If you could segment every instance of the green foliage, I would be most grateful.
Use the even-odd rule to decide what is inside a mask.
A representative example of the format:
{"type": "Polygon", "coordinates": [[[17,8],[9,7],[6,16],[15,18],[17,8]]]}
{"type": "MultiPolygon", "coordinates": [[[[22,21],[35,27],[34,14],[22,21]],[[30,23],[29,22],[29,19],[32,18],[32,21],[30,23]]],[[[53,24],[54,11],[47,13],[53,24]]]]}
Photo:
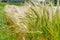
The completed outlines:
{"type": "Polygon", "coordinates": [[[57,3],[57,0],[52,0],[52,2],[56,7],[57,3]]]}
{"type": "Polygon", "coordinates": [[[31,6],[29,12],[26,13],[26,17],[19,19],[22,20],[23,24],[28,28],[26,38],[26,40],[60,40],[60,35],[59,37],[60,33],[60,17],[59,12],[56,8],[55,14],[53,10],[51,10],[52,12],[53,13],[49,12],[49,8],[51,7],[51,9],[53,5],[50,6],[50,7],[47,5],[42,4],[42,5],[38,3],[37,5],[35,4],[31,6]],[[52,14],[51,16],[49,15],[52,14]]]}
{"type": "Polygon", "coordinates": [[[8,26],[6,20],[6,16],[4,10],[4,6],[5,4],[4,3],[0,3],[0,40],[16,40],[15,35],[8,26]]]}
{"type": "MultiPolygon", "coordinates": [[[[55,13],[52,7],[53,7],[53,5],[49,6],[44,4],[37,3],[39,4],[34,3],[32,4],[31,5],[31,6],[29,10],[27,11],[29,12],[24,13],[27,15],[24,17],[20,17],[20,20],[22,20],[21,23],[25,25],[27,27],[26,34],[25,36],[24,36],[26,40],[60,40],[60,17],[59,13],[60,13],[57,7],[55,13]],[[50,7],[51,9],[49,12],[50,7]]],[[[3,9],[5,4],[0,3],[0,40],[18,40],[16,38],[19,36],[19,33],[21,33],[19,38],[22,36],[23,37],[21,34],[23,34],[21,32],[23,31],[19,32],[17,35],[17,37],[16,36],[11,30],[8,26],[6,22],[8,22],[6,20],[6,16],[4,10],[3,9]]],[[[17,24],[16,23],[16,25],[17,25],[17,24]]],[[[24,32],[23,33],[24,35],[24,32]]]]}

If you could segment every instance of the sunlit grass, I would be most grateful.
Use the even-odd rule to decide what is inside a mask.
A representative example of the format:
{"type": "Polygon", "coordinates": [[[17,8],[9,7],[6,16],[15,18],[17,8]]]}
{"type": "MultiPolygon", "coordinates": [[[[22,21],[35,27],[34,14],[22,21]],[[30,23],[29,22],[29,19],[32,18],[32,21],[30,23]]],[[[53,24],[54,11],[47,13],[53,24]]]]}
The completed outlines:
{"type": "Polygon", "coordinates": [[[54,8],[53,5],[49,6],[44,4],[40,4],[39,2],[38,4],[33,3],[31,6],[29,11],[26,13],[26,16],[23,18],[19,19],[22,20],[23,24],[29,29],[27,30],[26,40],[60,40],[60,36],[59,36],[60,35],[60,15],[59,15],[59,10],[56,8],[56,11],[54,12],[54,9],[53,8],[54,8]],[[49,12],[49,8],[51,8],[49,12]],[[23,19],[23,20],[22,19],[23,19]]]}
{"type": "Polygon", "coordinates": [[[4,10],[5,3],[1,3],[0,1],[0,40],[16,40],[16,36],[15,35],[8,26],[7,23],[6,19],[6,15],[4,14],[6,14],[4,10]]]}
{"type": "Polygon", "coordinates": [[[3,9],[0,10],[0,16],[2,17],[0,18],[1,20],[0,20],[0,23],[1,23],[0,25],[1,25],[1,28],[0,29],[1,29],[0,35],[1,35],[0,38],[1,40],[16,40],[14,35],[12,36],[13,33],[11,33],[12,32],[11,30],[9,30],[9,28],[6,28],[9,27],[13,25],[14,27],[10,28],[13,29],[13,32],[14,30],[16,31],[16,30],[20,32],[17,32],[17,33],[15,32],[16,33],[16,37],[18,40],[60,40],[60,16],[59,13],[60,13],[57,7],[56,9],[53,9],[55,7],[52,4],[47,5],[47,4],[33,3],[31,4],[29,9],[28,12],[25,12],[25,17],[21,17],[19,18],[22,21],[17,25],[17,22],[16,23],[14,19],[12,19],[14,17],[11,15],[10,16],[12,16],[12,18],[5,15],[4,13],[6,12],[2,11],[3,9]],[[20,25],[23,24],[24,26],[28,28],[25,30],[24,29],[19,30],[19,27],[24,27],[20,25]],[[8,25],[7,23],[12,23],[12,25],[8,25]],[[7,19],[8,21],[6,21],[6,19],[5,16],[8,17],[7,19]],[[54,10],[56,10],[55,12],[54,10]],[[7,35],[8,32],[8,35],[7,35]],[[8,21],[10,21],[8,22],[8,21]],[[15,29],[14,28],[15,27],[15,29]],[[15,29],[17,29],[15,30],[15,29]],[[5,33],[5,32],[7,32],[5,33]],[[11,20],[10,19],[11,19],[11,20]],[[7,22],[7,23],[6,23],[7,22]],[[3,30],[4,30],[4,31],[3,30]],[[11,34],[11,35],[10,35],[11,34]]]}

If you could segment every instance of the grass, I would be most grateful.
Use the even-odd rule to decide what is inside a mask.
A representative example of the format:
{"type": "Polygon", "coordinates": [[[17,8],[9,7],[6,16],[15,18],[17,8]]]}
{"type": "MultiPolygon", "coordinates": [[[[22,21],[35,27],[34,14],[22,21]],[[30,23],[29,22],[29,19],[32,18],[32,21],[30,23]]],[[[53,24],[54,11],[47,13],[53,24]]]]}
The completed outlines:
{"type": "MultiPolygon", "coordinates": [[[[2,4],[6,5],[4,4],[14,5],[18,6],[22,6],[26,3],[20,2],[0,2],[0,4],[2,4]]],[[[2,5],[0,5],[0,6],[1,6],[2,5]]]]}
{"type": "Polygon", "coordinates": [[[3,3],[0,2],[0,40],[16,40],[16,38],[14,34],[8,26],[7,24],[6,17],[4,9],[4,6],[7,4],[3,3]]]}
{"type": "Polygon", "coordinates": [[[26,38],[26,40],[60,40],[60,35],[59,37],[60,33],[60,17],[59,13],[60,13],[58,9],[56,8],[55,14],[53,8],[52,7],[54,6],[52,5],[50,6],[38,3],[38,4],[33,3],[31,7],[30,8],[29,12],[27,12],[25,17],[20,19],[21,21],[22,19],[23,24],[28,28],[26,38]],[[51,6],[52,10],[51,11],[53,12],[49,12],[49,9],[51,6]],[[51,14],[53,15],[50,15],[51,14]]]}
{"type": "Polygon", "coordinates": [[[22,6],[25,4],[21,2],[14,3],[16,2],[6,2],[11,5],[22,6]]]}
{"type": "MultiPolygon", "coordinates": [[[[1,6],[0,7],[1,10],[0,10],[0,40],[60,40],[60,15],[59,14],[60,13],[57,7],[55,12],[54,12],[53,5],[48,6],[48,5],[45,4],[40,4],[39,2],[37,5],[36,3],[32,3],[32,5],[31,5],[30,9],[28,10],[28,12],[25,12],[26,16],[25,17],[21,17],[18,19],[23,20],[21,22],[23,25],[27,27],[27,30],[25,32],[23,32],[23,29],[19,33],[16,33],[16,36],[15,33],[12,32],[11,29],[9,28],[9,25],[7,25],[6,16],[4,11],[3,9],[5,4],[0,4],[1,6]],[[51,8],[51,10],[49,11],[49,8],[51,8]],[[25,37],[23,38],[23,37],[25,37]],[[18,38],[20,38],[18,39],[18,38]],[[23,32],[23,33],[22,32],[23,32]],[[16,38],[17,38],[17,39],[16,38]]],[[[13,24],[14,25],[14,28],[16,26],[16,29],[17,27],[22,27],[21,24],[19,23],[20,26],[16,26],[17,24],[13,21],[13,18],[12,20],[15,24],[13,24]]],[[[12,23],[11,21],[10,23],[12,23]]],[[[7,20],[8,20],[8,19],[7,20]]]]}

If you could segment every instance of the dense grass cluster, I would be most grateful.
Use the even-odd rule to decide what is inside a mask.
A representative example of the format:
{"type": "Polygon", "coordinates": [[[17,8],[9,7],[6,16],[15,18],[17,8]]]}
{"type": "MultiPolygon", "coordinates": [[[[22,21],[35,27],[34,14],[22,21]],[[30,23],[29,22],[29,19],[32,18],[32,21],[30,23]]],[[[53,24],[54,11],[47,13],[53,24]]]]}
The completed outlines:
{"type": "Polygon", "coordinates": [[[20,19],[21,21],[22,19],[23,24],[28,28],[26,38],[26,40],[60,40],[60,16],[59,13],[60,15],[59,8],[56,6],[58,8],[54,9],[54,6],[52,5],[49,6],[45,4],[43,4],[37,3],[39,4],[33,3],[30,8],[28,12],[27,12],[25,17],[20,19]],[[50,9],[50,10],[49,11],[49,9],[50,9]],[[54,10],[55,10],[55,11],[54,12],[54,10]]]}
{"type": "Polygon", "coordinates": [[[5,4],[4,3],[0,3],[0,40],[16,40],[15,34],[14,34],[8,26],[7,24],[6,17],[4,9],[5,4]]]}
{"type": "MultiPolygon", "coordinates": [[[[46,4],[40,4],[40,3],[37,4],[37,3],[33,3],[31,4],[29,9],[28,12],[25,12],[25,17],[21,17],[19,18],[21,20],[21,24],[20,25],[23,24],[24,26],[27,27],[27,30],[25,32],[22,32],[23,31],[23,29],[19,33],[16,33],[16,36],[15,33],[13,33],[13,31],[10,29],[9,25],[7,24],[6,17],[4,10],[3,10],[5,4],[4,5],[1,4],[0,8],[1,10],[0,10],[0,40],[60,40],[60,12],[59,12],[59,7],[56,8],[56,9],[53,9],[54,7],[53,5],[50,4],[50,6],[46,4]],[[19,38],[19,39],[16,39],[16,38],[19,38]],[[56,10],[54,11],[54,10],[56,10]]],[[[14,22],[14,26],[17,28],[18,26],[15,26],[15,25],[18,25],[14,22]]],[[[15,29],[12,28],[13,30],[15,29]]],[[[11,20],[12,21],[13,19],[11,20]]],[[[12,23],[12,22],[9,22],[12,23]]],[[[8,19],[7,20],[8,20],[8,19]]],[[[21,26],[20,26],[21,27],[21,26]]]]}

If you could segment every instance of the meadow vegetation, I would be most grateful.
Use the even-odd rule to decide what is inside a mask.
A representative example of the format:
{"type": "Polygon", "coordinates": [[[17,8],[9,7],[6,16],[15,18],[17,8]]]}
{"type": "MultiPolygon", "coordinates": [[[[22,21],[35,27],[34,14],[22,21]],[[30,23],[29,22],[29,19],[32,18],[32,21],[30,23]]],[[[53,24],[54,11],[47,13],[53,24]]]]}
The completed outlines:
{"type": "MultiPolygon", "coordinates": [[[[9,25],[8,26],[8,21],[5,20],[9,20],[5,18],[8,17],[4,14],[6,14],[4,10],[4,8],[5,4],[1,4],[0,2],[1,7],[0,5],[0,40],[60,40],[60,17],[59,6],[56,6],[56,9],[52,9],[54,8],[53,4],[49,4],[48,6],[48,4],[44,4],[36,3],[33,2],[30,6],[28,12],[25,12],[25,17],[20,17],[19,19],[21,20],[19,24],[21,28],[22,27],[24,26],[21,26],[21,24],[25,26],[27,28],[24,33],[22,28],[22,31],[21,29],[19,33],[15,33],[11,30],[13,29],[13,30],[15,29],[8,27],[10,26],[12,25],[9,25]],[[49,5],[50,5],[50,6],[49,7],[49,5]],[[54,12],[54,10],[55,10],[55,11],[54,12]]],[[[13,21],[13,18],[9,23],[13,23],[12,22],[14,23],[13,26],[16,28],[20,27],[13,21]]],[[[10,14],[10,16],[11,16],[11,15],[10,14]]],[[[11,19],[11,18],[10,17],[10,19],[11,19]]]]}
{"type": "Polygon", "coordinates": [[[14,34],[8,26],[7,24],[5,11],[4,10],[4,6],[7,4],[3,3],[0,3],[0,40],[16,40],[15,34],[14,34]]]}

